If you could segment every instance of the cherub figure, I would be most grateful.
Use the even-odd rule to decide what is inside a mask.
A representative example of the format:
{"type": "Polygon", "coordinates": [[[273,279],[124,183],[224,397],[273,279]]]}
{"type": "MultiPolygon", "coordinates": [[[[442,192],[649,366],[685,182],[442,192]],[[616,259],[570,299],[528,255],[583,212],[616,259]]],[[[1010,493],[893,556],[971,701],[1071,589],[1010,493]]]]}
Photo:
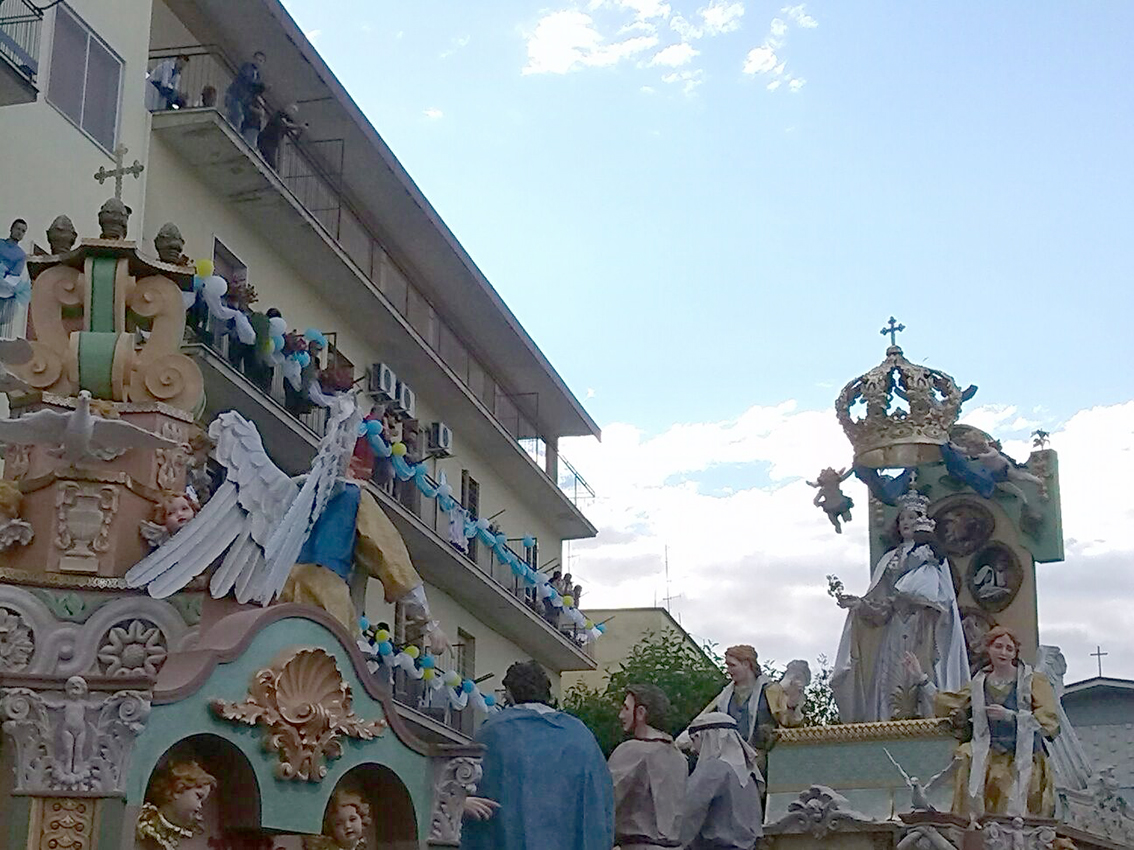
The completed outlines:
{"type": "Polygon", "coordinates": [[[997,487],[1011,493],[1021,499],[1022,503],[1027,506],[1029,502],[1024,491],[1019,487],[1019,483],[1026,482],[1036,485],[1041,498],[1047,498],[1046,484],[1043,479],[1027,471],[1004,453],[1000,442],[991,438],[976,428],[967,428],[950,436],[954,448],[985,471],[997,487]]]}
{"type": "Polygon", "coordinates": [[[843,532],[840,521],[847,522],[851,521],[851,510],[854,501],[842,492],[840,485],[851,475],[853,470],[845,468],[839,470],[829,467],[820,472],[815,482],[808,481],[807,485],[819,490],[813,501],[814,505],[824,510],[837,533],[843,532]]]}
{"type": "Polygon", "coordinates": [[[175,850],[182,838],[190,838],[203,831],[203,808],[205,802],[217,784],[216,778],[207,772],[194,760],[173,761],[153,779],[138,817],[135,833],[141,847],[175,850]]]}
{"type": "Polygon", "coordinates": [[[152,549],[156,548],[167,541],[191,520],[195,517],[200,509],[200,505],[195,495],[188,491],[182,492],[168,491],[163,493],[160,501],[154,505],[152,521],[142,521],[140,528],[140,533],[152,549]]]}
{"type": "Polygon", "coordinates": [[[19,486],[10,481],[0,481],[0,551],[4,551],[16,544],[25,545],[30,542],[33,536],[33,530],[30,524],[20,518],[20,512],[22,501],[22,493],[19,486]]]}
{"type": "Polygon", "coordinates": [[[324,819],[323,835],[305,838],[303,842],[304,850],[364,850],[367,846],[366,833],[372,822],[371,817],[370,806],[359,791],[347,789],[338,789],[333,794],[324,819]]]}
{"type": "Polygon", "coordinates": [[[88,732],[86,713],[89,706],[87,682],[80,676],[72,676],[65,682],[64,697],[61,701],[43,700],[46,708],[61,708],[63,712],[63,723],[60,732],[60,749],[56,756],[52,771],[54,778],[63,785],[77,785],[90,775],[91,767],[86,757],[86,740],[88,732]]]}

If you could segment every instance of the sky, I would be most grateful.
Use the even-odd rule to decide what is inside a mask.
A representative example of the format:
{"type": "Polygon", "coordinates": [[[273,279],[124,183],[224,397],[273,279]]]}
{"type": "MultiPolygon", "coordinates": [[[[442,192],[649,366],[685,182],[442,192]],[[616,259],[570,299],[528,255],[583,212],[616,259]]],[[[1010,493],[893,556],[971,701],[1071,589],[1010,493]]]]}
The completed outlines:
{"type": "MultiPolygon", "coordinates": [[[[666,594],[662,552],[669,547],[671,610],[694,635],[720,644],[751,642],[766,659],[833,657],[843,619],[826,594],[825,574],[838,573],[851,591],[864,589],[869,567],[863,512],[836,536],[805,485],[822,467],[849,463],[851,450],[835,421],[832,402],[842,385],[881,360],[886,345],[878,330],[892,314],[908,328],[899,339],[909,357],[981,387],[964,416],[1002,439],[1009,453],[1025,461],[1032,429],[1048,429],[1060,458],[1066,561],[1038,566],[1041,641],[1064,647],[1070,682],[1096,674],[1095,646],[1102,645],[1106,675],[1134,677],[1134,535],[1124,482],[1134,479],[1134,391],[1130,379],[1134,195],[1132,102],[1134,3],[1050,4],[769,3],[752,0],[597,0],[463,4],[427,0],[285,0],[285,5],[482,270],[601,427],[604,440],[566,440],[561,448],[598,492],[586,509],[600,536],[570,545],[570,568],[586,586],[584,606],[649,605],[666,594]]],[[[852,483],[846,490],[862,506],[867,494],[852,483]]]]}

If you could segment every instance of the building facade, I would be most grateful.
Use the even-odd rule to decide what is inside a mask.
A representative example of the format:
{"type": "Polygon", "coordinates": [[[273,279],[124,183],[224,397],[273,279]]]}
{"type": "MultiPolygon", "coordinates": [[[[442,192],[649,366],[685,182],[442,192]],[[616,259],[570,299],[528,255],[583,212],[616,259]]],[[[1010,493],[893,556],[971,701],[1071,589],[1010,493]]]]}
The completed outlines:
{"type": "MultiPolygon", "coordinates": [[[[433,483],[448,482],[454,497],[476,517],[484,517],[534,569],[559,557],[563,542],[596,534],[582,510],[589,490],[556,449],[560,436],[600,435],[597,427],[440,218],[278,0],[73,0],[41,11],[20,1],[0,8],[0,134],[3,225],[18,217],[29,222],[25,251],[47,251],[46,229],[58,214],[70,215],[80,236],[97,235],[95,212],[114,191],[114,181],[98,182],[91,175],[137,161],[145,169],[122,180],[121,198],[132,210],[127,237],[148,248],[164,223],[177,223],[189,258],[210,260],[230,283],[255,290],[254,311],[276,308],[298,337],[315,328],[327,342],[314,363],[323,386],[367,388],[378,412],[397,407],[397,427],[414,460],[426,462],[433,483]],[[262,52],[256,92],[262,130],[274,114],[297,102],[301,134],[284,134],[274,152],[227,108],[239,68],[262,52]],[[153,84],[179,55],[188,58],[176,82],[177,98],[156,98],[153,84]]],[[[556,685],[563,671],[593,669],[596,663],[576,626],[560,624],[489,547],[475,540],[454,546],[447,515],[397,479],[374,481],[372,489],[402,536],[425,585],[434,613],[455,646],[442,663],[493,690],[512,661],[534,657],[551,672],[556,685]]],[[[323,410],[288,387],[280,373],[265,375],[247,366],[222,326],[206,318],[187,334],[184,351],[196,360],[205,379],[205,421],[230,408],[255,422],[274,461],[289,473],[303,472],[321,435],[323,410]]],[[[411,690],[400,694],[423,735],[457,741],[471,724],[448,710],[430,711],[411,690]]],[[[381,586],[360,589],[368,619],[398,628],[399,612],[382,600],[381,586]]]]}

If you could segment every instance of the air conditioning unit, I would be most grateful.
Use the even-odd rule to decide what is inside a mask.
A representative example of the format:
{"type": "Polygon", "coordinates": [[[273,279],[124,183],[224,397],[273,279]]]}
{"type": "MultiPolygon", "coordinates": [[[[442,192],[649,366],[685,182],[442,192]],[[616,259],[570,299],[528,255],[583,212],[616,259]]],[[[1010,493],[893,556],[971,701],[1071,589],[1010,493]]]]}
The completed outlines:
{"type": "Polygon", "coordinates": [[[441,422],[433,422],[430,427],[428,435],[428,451],[435,456],[446,457],[452,455],[453,439],[452,430],[445,424],[441,422]]]}
{"type": "Polygon", "coordinates": [[[398,386],[397,376],[390,367],[383,363],[373,363],[369,371],[366,390],[382,401],[394,401],[398,386]]]}
{"type": "Polygon", "coordinates": [[[403,382],[397,382],[396,389],[393,400],[393,405],[396,410],[404,415],[408,418],[415,418],[416,404],[416,397],[414,392],[408,385],[403,382]]]}

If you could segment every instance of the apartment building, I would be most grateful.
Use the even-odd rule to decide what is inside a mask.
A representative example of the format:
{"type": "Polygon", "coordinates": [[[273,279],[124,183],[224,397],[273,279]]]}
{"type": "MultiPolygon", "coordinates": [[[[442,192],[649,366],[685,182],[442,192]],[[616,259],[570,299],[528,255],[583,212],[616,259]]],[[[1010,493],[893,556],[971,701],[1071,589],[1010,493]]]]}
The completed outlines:
{"type": "MultiPolygon", "coordinates": [[[[319,366],[346,374],[378,404],[400,408],[400,426],[435,483],[444,478],[472,516],[489,518],[534,568],[553,569],[565,542],[597,533],[582,510],[593,493],[557,450],[560,437],[599,434],[599,429],[441,219],[278,0],[71,0],[56,4],[4,0],[0,7],[0,163],[0,215],[29,222],[25,250],[47,249],[44,231],[57,214],[70,215],[81,237],[97,235],[96,212],[115,186],[94,180],[95,172],[138,161],[145,170],[123,178],[122,199],[132,209],[128,237],[148,249],[166,221],[178,224],[188,257],[210,259],[225,277],[255,287],[257,310],[276,307],[292,330],[318,329],[328,341],[319,366]],[[275,157],[264,157],[252,137],[225,117],[225,96],[242,63],[263,52],[262,98],[267,115],[298,102],[304,133],[284,138],[275,157]],[[179,82],[183,102],[154,106],[147,75],[168,59],[188,56],[179,82]]],[[[471,541],[466,552],[451,543],[448,516],[400,482],[375,482],[374,491],[406,542],[437,617],[455,645],[447,664],[492,690],[512,661],[534,657],[554,674],[595,668],[592,650],[572,626],[560,624],[487,547],[471,541]]],[[[321,433],[321,409],[290,398],[281,375],[252,375],[234,355],[223,330],[205,323],[187,336],[185,351],[197,359],[206,380],[206,420],[230,408],[255,421],[276,464],[291,472],[303,472],[321,433]]],[[[448,740],[471,731],[470,718],[419,704],[412,688],[398,695],[416,710],[421,733],[448,740]]],[[[380,586],[366,588],[366,616],[397,626],[398,612],[383,602],[380,586]]]]}

